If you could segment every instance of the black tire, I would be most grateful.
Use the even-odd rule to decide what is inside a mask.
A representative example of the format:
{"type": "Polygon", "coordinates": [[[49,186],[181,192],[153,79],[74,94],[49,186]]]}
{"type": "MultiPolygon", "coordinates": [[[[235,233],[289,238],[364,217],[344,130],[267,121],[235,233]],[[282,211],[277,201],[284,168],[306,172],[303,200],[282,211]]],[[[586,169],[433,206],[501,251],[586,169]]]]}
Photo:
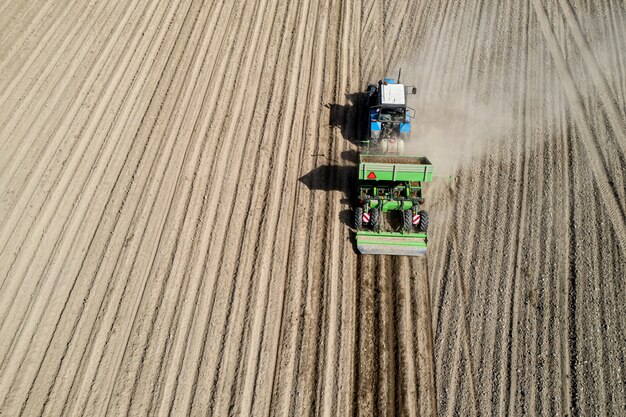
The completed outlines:
{"type": "Polygon", "coordinates": [[[380,210],[377,208],[372,208],[374,209],[370,209],[370,225],[372,229],[373,230],[377,232],[380,230],[380,210]]]}
{"type": "Polygon", "coordinates": [[[356,207],[354,211],[354,226],[357,230],[361,230],[362,228],[363,212],[363,208],[361,207],[356,207]]]}
{"type": "Polygon", "coordinates": [[[419,227],[422,232],[426,232],[428,230],[429,224],[428,212],[426,211],[421,211],[419,212],[420,216],[420,220],[419,227]]]}
{"type": "Polygon", "coordinates": [[[403,212],[403,229],[405,232],[409,232],[412,228],[413,212],[412,210],[407,210],[403,212]]]}

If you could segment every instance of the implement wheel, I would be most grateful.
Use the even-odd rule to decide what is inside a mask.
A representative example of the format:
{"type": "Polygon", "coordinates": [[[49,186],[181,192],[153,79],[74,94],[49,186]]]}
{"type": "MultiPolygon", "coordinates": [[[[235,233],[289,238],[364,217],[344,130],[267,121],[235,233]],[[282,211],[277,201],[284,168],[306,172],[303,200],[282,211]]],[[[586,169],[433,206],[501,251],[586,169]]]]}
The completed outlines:
{"type": "Polygon", "coordinates": [[[361,207],[356,207],[354,211],[354,226],[357,230],[361,230],[362,228],[363,214],[363,208],[361,207]]]}
{"type": "Polygon", "coordinates": [[[420,216],[420,220],[419,227],[421,231],[426,232],[428,229],[429,223],[428,212],[426,211],[421,211],[419,212],[420,216]]]}
{"type": "Polygon", "coordinates": [[[412,210],[407,210],[403,212],[403,231],[408,232],[412,229],[413,212],[412,210]]]}
{"type": "Polygon", "coordinates": [[[380,210],[377,208],[371,208],[369,214],[370,212],[370,224],[373,231],[378,232],[380,231],[381,225],[380,210]]]}

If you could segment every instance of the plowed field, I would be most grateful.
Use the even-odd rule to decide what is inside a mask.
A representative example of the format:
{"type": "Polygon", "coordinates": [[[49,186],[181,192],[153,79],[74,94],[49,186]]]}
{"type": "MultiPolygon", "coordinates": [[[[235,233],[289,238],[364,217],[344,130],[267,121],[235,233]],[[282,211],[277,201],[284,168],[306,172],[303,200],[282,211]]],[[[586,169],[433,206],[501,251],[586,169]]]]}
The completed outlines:
{"type": "Polygon", "coordinates": [[[324,0],[34,1],[0,2],[0,415],[327,415],[626,415],[626,315],[626,8],[621,1],[454,1],[324,0]],[[356,172],[356,138],[363,136],[361,90],[385,75],[395,75],[401,65],[403,82],[417,85],[414,151],[429,156],[442,177],[433,183],[427,197],[431,220],[429,255],[424,258],[355,255],[351,202],[356,172]]]}

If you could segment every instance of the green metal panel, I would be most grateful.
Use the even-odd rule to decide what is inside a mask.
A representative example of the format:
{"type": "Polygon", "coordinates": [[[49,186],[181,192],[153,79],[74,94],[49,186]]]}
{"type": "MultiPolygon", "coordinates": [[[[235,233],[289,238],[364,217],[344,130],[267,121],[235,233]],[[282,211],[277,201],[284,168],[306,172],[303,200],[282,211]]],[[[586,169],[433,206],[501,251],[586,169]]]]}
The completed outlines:
{"type": "Polygon", "coordinates": [[[424,232],[414,233],[388,232],[361,231],[357,232],[357,237],[363,236],[374,237],[379,237],[386,238],[384,237],[402,238],[407,240],[418,239],[426,239],[428,234],[424,232]]]}
{"type": "MultiPolygon", "coordinates": [[[[408,210],[412,208],[413,204],[410,200],[399,201],[395,200],[391,201],[389,200],[385,200],[382,204],[382,211],[385,212],[397,210],[408,210]]],[[[370,200],[369,204],[372,208],[376,207],[380,207],[379,200],[370,200]]]]}
{"type": "Polygon", "coordinates": [[[369,155],[360,157],[359,170],[359,180],[397,181],[400,182],[427,182],[432,181],[433,170],[432,165],[426,157],[403,157],[371,156],[369,155]]]}
{"type": "Polygon", "coordinates": [[[426,233],[412,233],[382,232],[378,233],[370,231],[358,231],[356,237],[357,248],[361,254],[403,255],[412,256],[422,256],[426,254],[427,248],[427,242],[426,233]]]}

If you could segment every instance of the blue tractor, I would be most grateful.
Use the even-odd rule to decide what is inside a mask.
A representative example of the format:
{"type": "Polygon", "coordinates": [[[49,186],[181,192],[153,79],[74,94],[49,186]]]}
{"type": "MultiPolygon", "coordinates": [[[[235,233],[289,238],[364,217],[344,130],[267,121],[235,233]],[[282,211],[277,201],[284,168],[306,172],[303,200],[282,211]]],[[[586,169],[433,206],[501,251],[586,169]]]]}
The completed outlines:
{"type": "Polygon", "coordinates": [[[410,137],[412,115],[406,99],[407,94],[416,94],[416,88],[403,85],[393,79],[385,78],[376,85],[370,84],[367,91],[368,103],[368,133],[364,145],[368,154],[388,154],[403,155],[405,142],[410,137]]]}

